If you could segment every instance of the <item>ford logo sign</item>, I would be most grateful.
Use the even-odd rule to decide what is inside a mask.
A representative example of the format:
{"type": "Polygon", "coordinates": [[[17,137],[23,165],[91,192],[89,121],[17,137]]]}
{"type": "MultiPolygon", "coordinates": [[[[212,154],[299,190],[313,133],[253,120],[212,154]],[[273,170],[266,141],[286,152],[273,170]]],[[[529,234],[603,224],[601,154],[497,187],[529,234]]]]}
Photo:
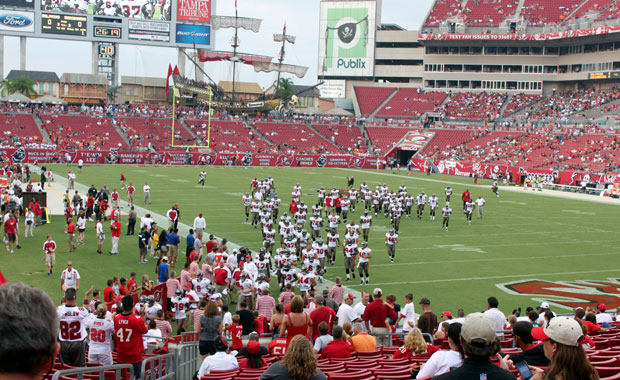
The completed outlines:
{"type": "Polygon", "coordinates": [[[21,28],[30,26],[33,22],[33,20],[27,17],[21,15],[15,14],[2,14],[0,17],[0,24],[6,26],[16,28],[21,28]]]}

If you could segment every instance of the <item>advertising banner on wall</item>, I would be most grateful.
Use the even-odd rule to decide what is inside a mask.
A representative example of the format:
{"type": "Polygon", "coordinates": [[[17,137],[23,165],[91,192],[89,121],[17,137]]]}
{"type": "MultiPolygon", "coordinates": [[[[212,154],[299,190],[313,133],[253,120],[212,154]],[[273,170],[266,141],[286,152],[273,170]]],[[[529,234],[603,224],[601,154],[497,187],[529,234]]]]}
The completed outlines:
{"type": "Polygon", "coordinates": [[[129,20],[129,24],[128,39],[139,40],[157,41],[168,42],[170,39],[170,24],[168,23],[147,21],[129,20]]]}
{"type": "Polygon", "coordinates": [[[185,24],[178,23],[176,26],[176,43],[188,44],[203,45],[210,45],[211,39],[211,31],[209,25],[201,25],[185,24]]]}
{"type": "Polygon", "coordinates": [[[177,0],[177,21],[189,21],[207,23],[211,23],[211,0],[177,0]]]}
{"type": "Polygon", "coordinates": [[[24,12],[16,11],[0,10],[0,30],[6,30],[26,32],[34,32],[34,12],[24,12]]]}
{"type": "Polygon", "coordinates": [[[323,84],[322,84],[317,87],[319,91],[322,98],[333,99],[341,99],[345,98],[346,90],[346,80],[325,80],[323,84]]]}
{"type": "Polygon", "coordinates": [[[374,73],[374,59],[376,23],[376,1],[363,1],[333,2],[322,1],[321,5],[319,27],[320,34],[319,43],[319,53],[318,72],[320,76],[331,77],[371,77],[374,73]]]}

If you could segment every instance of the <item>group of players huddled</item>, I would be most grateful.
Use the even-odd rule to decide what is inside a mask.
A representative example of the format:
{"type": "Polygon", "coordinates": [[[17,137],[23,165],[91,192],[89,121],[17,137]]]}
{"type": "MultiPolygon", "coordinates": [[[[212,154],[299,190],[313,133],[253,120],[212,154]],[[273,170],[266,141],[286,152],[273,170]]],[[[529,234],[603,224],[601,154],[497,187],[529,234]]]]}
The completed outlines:
{"type": "MultiPolygon", "coordinates": [[[[280,213],[282,202],[276,190],[272,177],[260,180],[255,178],[251,181],[250,190],[242,196],[245,214],[245,223],[260,229],[263,241],[256,264],[264,279],[269,279],[271,273],[276,273],[281,290],[288,286],[297,287],[304,296],[317,282],[321,283],[328,267],[336,262],[337,250],[342,247],[347,282],[359,272],[360,284],[369,284],[369,261],[372,256],[372,251],[368,244],[373,218],[382,213],[390,222],[392,227],[385,235],[384,241],[390,261],[394,263],[401,218],[410,219],[414,209],[418,220],[422,220],[427,204],[430,209],[429,220],[435,220],[440,201],[435,193],[429,197],[422,191],[418,196],[410,195],[404,183],[396,191],[392,191],[384,184],[377,185],[374,191],[364,182],[356,190],[350,177],[347,190],[321,187],[317,190],[317,203],[309,207],[302,199],[302,187],[297,183],[293,188],[287,211],[280,213]],[[351,214],[356,212],[356,207],[364,207],[358,225],[351,214]],[[344,236],[341,240],[338,228],[344,224],[344,236]],[[295,269],[300,263],[301,267],[299,272],[295,269]]],[[[462,196],[464,213],[469,224],[476,205],[478,209],[478,217],[482,219],[482,211],[485,201],[481,196],[474,203],[467,189],[462,196]]],[[[443,217],[442,229],[447,231],[452,212],[450,201],[453,191],[449,185],[445,190],[446,201],[441,213],[443,217]]]]}

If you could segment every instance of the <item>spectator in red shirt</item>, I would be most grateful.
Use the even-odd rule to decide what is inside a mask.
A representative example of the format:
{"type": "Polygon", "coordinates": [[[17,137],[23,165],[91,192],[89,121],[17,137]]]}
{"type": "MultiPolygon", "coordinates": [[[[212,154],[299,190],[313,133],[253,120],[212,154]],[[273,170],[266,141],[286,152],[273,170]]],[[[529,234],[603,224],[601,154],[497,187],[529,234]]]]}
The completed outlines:
{"type": "Polygon", "coordinates": [[[276,338],[270,342],[268,346],[268,350],[270,355],[283,355],[286,353],[287,343],[287,339],[285,338],[276,338]]]}
{"type": "Polygon", "coordinates": [[[113,283],[113,280],[109,279],[108,281],[107,279],[107,285],[104,289],[104,301],[109,307],[113,303],[114,293],[114,291],[112,287],[113,283]]]}
{"type": "Polygon", "coordinates": [[[132,364],[134,371],[135,379],[141,379],[141,363],[143,359],[144,345],[142,335],[147,333],[148,329],[144,320],[134,314],[134,301],[132,296],[124,296],[122,300],[123,313],[118,315],[114,319],[114,326],[115,332],[114,337],[117,354],[117,362],[132,364]]]}
{"type": "Polygon", "coordinates": [[[329,358],[350,358],[352,350],[352,346],[347,342],[343,338],[343,328],[340,326],[335,326],[332,331],[332,335],[334,339],[323,348],[320,359],[329,358]]]}
{"type": "Polygon", "coordinates": [[[119,290],[119,294],[122,296],[128,295],[127,286],[127,280],[123,277],[121,277],[120,280],[119,290]]]}
{"type": "Polygon", "coordinates": [[[372,331],[374,336],[376,334],[377,346],[382,345],[386,348],[389,338],[386,334],[390,331],[390,327],[388,317],[388,308],[382,299],[382,290],[379,288],[375,288],[373,292],[374,301],[368,304],[366,307],[362,317],[365,323],[366,331],[372,331]]]}
{"type": "Polygon", "coordinates": [[[69,247],[69,248],[68,252],[72,252],[76,250],[78,248],[77,247],[74,243],[75,229],[75,225],[70,217],[68,220],[67,218],[67,225],[65,230],[67,234],[67,240],[69,247]]]}
{"type": "Polygon", "coordinates": [[[5,222],[4,227],[5,232],[6,240],[8,240],[8,246],[7,244],[8,250],[12,253],[14,253],[14,243],[17,248],[21,248],[17,242],[17,221],[13,213],[11,213],[9,219],[5,222]]]}
{"type": "Polygon", "coordinates": [[[217,239],[215,239],[213,235],[209,235],[209,241],[207,241],[205,245],[206,249],[206,253],[208,254],[213,251],[214,246],[217,244],[217,239]]]}
{"type": "Polygon", "coordinates": [[[232,337],[232,350],[239,350],[243,348],[242,335],[243,327],[240,323],[240,315],[233,315],[232,320],[233,324],[225,328],[230,333],[232,337]]]}
{"type": "Polygon", "coordinates": [[[127,282],[127,286],[128,294],[131,295],[135,294],[137,291],[137,286],[136,279],[137,275],[135,272],[131,272],[130,274],[130,278],[127,282]]]}
{"type": "Polygon", "coordinates": [[[469,190],[467,189],[463,192],[462,196],[463,204],[463,208],[465,208],[466,203],[470,201],[471,200],[471,196],[469,190]]]}
{"type": "Polygon", "coordinates": [[[333,325],[337,318],[337,316],[333,309],[329,307],[325,306],[325,301],[323,297],[319,295],[315,297],[315,301],[317,308],[310,313],[310,318],[313,323],[312,336],[312,340],[316,340],[320,335],[318,328],[319,323],[324,322],[328,324],[330,332],[333,325]]]}

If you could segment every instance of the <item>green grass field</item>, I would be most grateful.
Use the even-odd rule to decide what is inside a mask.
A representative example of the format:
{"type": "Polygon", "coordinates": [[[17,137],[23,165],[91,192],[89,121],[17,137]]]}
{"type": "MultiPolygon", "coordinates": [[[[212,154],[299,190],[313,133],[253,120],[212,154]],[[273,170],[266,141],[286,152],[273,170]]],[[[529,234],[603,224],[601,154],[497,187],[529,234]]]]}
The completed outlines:
{"type": "MultiPolygon", "coordinates": [[[[487,296],[499,297],[501,309],[508,313],[517,307],[534,306],[538,303],[527,296],[509,294],[497,288],[497,284],[527,279],[538,279],[551,281],[606,280],[618,275],[618,208],[612,205],[535,195],[531,191],[509,192],[500,188],[501,198],[494,197],[488,182],[479,187],[471,186],[471,179],[448,177],[455,192],[452,204],[454,212],[448,233],[441,229],[441,217],[434,221],[428,220],[428,208],[423,220],[402,219],[396,261],[390,264],[383,241],[390,222],[381,215],[375,217],[369,245],[375,254],[370,263],[371,285],[361,286],[358,279],[345,284],[359,291],[381,287],[385,294],[393,293],[402,304],[405,293],[412,292],[415,298],[429,297],[435,312],[463,308],[467,313],[485,309],[487,296]],[[460,195],[467,186],[475,199],[481,194],[487,201],[484,218],[468,225],[460,209],[460,195]]],[[[319,186],[345,188],[347,175],[354,175],[357,187],[363,180],[372,187],[385,182],[392,190],[405,183],[411,193],[437,193],[443,205],[445,183],[438,174],[428,177],[417,173],[408,178],[406,171],[398,173],[337,169],[227,168],[207,168],[207,186],[204,190],[197,185],[199,167],[94,166],[85,168],[76,181],[85,185],[118,187],[121,170],[137,188],[136,204],[142,206],[142,186],[145,180],[151,185],[153,204],[147,208],[163,215],[173,203],[178,203],[182,213],[181,222],[191,225],[198,211],[205,212],[208,232],[256,250],[261,244],[260,232],[245,224],[241,197],[249,188],[251,178],[273,176],[283,204],[289,204],[291,188],[296,182],[302,184],[305,202],[310,205],[316,203],[316,190],[319,186]]],[[[77,253],[67,253],[63,216],[54,216],[51,224],[35,229],[35,238],[21,239],[22,249],[11,255],[0,246],[1,261],[0,268],[9,281],[21,281],[43,288],[58,302],[61,296],[59,276],[67,259],[71,259],[82,276],[81,292],[92,284],[102,290],[107,279],[113,276],[128,276],[131,271],[155,277],[153,259],[147,264],[137,264],[137,238],[122,236],[118,257],[95,254],[94,222],[87,225],[87,246],[79,246],[77,253]],[[57,266],[52,277],[46,276],[41,249],[46,233],[52,233],[58,245],[57,266]]],[[[337,274],[344,278],[343,257],[340,252],[335,266],[329,269],[327,278],[332,280],[337,274]]],[[[56,176],[65,176],[68,168],[64,166],[53,166],[56,176]]],[[[108,253],[111,243],[109,234],[103,251],[108,253]]],[[[53,184],[54,190],[65,191],[59,184],[53,184]]],[[[358,207],[356,218],[358,223],[362,207],[358,207]]]]}

